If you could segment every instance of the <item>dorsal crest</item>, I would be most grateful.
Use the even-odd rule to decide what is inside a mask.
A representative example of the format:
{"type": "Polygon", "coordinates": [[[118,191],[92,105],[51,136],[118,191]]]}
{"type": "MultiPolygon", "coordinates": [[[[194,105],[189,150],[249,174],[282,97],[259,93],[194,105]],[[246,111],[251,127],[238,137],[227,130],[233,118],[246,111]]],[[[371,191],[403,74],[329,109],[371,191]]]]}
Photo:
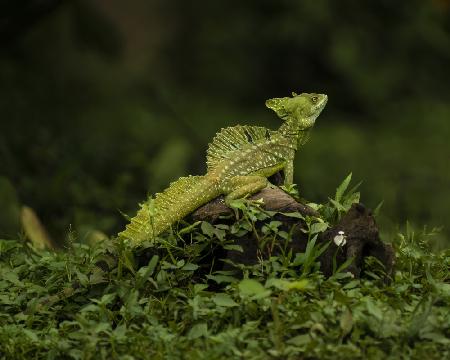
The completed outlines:
{"type": "Polygon", "coordinates": [[[239,126],[230,127],[222,129],[219,133],[217,133],[213,140],[209,145],[207,152],[207,165],[208,171],[214,169],[217,165],[219,163],[225,159],[229,159],[233,157],[235,151],[240,150],[246,147],[261,143],[268,140],[269,142],[274,132],[264,127],[252,126],[245,126],[237,125],[239,126]]]}

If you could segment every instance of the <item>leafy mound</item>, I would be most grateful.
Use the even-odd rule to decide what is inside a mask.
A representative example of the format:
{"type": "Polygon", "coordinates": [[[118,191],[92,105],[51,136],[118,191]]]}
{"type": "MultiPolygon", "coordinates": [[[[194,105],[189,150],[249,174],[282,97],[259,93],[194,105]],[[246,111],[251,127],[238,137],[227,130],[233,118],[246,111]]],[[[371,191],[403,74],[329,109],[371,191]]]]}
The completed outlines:
{"type": "MultiPolygon", "coordinates": [[[[429,249],[429,232],[415,232],[409,227],[395,238],[397,268],[393,279],[387,285],[383,280],[383,270],[373,257],[367,259],[366,278],[358,279],[338,270],[328,280],[318,271],[317,256],[321,249],[314,242],[318,232],[326,229],[326,221],[309,220],[309,245],[304,254],[283,253],[252,266],[236,265],[244,275],[243,280],[230,271],[210,272],[203,259],[205,253],[216,246],[233,248],[233,239],[248,231],[255,231],[254,222],[267,215],[254,206],[245,207],[239,202],[236,207],[243,209],[232,226],[201,223],[189,225],[164,236],[158,246],[148,244],[134,250],[114,239],[108,239],[90,246],[73,242],[66,252],[39,252],[25,242],[17,240],[0,240],[0,357],[11,359],[46,358],[90,359],[110,358],[137,359],[211,359],[234,358],[263,359],[269,358],[376,359],[384,357],[442,359],[450,356],[450,316],[449,251],[433,254],[429,249]]],[[[341,186],[337,197],[327,205],[319,206],[323,214],[329,214],[329,221],[347,206],[350,198],[358,200],[353,191],[343,198],[341,186]]],[[[262,229],[262,239],[289,239],[289,234],[277,230],[278,223],[269,219],[268,225],[262,229]]]]}

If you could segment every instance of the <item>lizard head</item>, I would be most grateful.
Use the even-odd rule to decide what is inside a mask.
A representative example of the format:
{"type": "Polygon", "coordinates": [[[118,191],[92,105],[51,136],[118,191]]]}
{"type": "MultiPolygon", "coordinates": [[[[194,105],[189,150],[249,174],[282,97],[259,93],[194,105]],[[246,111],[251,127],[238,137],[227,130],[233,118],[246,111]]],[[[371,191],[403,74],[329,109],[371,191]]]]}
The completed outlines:
{"type": "Polygon", "coordinates": [[[282,119],[286,121],[294,121],[299,124],[300,128],[307,129],[313,126],[315,121],[327,103],[328,98],[326,94],[304,93],[297,95],[296,93],[292,93],[292,97],[287,97],[270,99],[266,101],[266,106],[273,111],[282,119]]]}

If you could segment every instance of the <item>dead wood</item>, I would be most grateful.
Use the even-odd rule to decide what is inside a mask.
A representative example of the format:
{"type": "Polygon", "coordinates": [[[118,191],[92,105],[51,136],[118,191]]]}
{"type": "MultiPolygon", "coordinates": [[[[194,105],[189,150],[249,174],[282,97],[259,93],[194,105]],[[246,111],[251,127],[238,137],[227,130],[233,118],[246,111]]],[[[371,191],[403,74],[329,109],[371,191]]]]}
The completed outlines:
{"type": "MultiPolygon", "coordinates": [[[[333,261],[335,257],[337,267],[352,257],[353,261],[347,268],[355,277],[359,277],[364,271],[365,257],[372,256],[377,258],[383,265],[388,276],[392,274],[395,256],[392,246],[382,242],[379,237],[379,232],[372,212],[361,204],[354,204],[337,224],[319,236],[318,243],[330,242],[330,244],[325,252],[319,258],[322,272],[329,277],[333,272],[333,261]],[[346,238],[346,244],[338,248],[332,239],[342,230],[346,238]]],[[[216,254],[220,258],[224,258],[234,263],[245,264],[256,264],[262,256],[266,258],[272,255],[277,255],[285,244],[280,244],[262,249],[258,241],[252,234],[235,239],[235,243],[243,248],[243,252],[232,250],[222,250],[216,254]]],[[[298,202],[279,188],[266,188],[249,198],[254,199],[263,199],[264,203],[263,208],[267,210],[289,213],[298,212],[304,216],[318,216],[315,210],[298,202]]],[[[282,229],[292,234],[292,241],[287,245],[294,254],[304,252],[307,244],[307,235],[304,230],[305,224],[303,220],[278,214],[270,220],[278,220],[282,222],[282,229]]],[[[224,215],[229,215],[234,212],[224,204],[223,197],[219,197],[196,210],[192,215],[193,220],[207,221],[214,224],[221,222],[232,221],[224,219],[224,215]]],[[[222,268],[228,270],[232,268],[227,261],[222,268]]],[[[257,224],[259,228],[264,224],[257,224]]]]}

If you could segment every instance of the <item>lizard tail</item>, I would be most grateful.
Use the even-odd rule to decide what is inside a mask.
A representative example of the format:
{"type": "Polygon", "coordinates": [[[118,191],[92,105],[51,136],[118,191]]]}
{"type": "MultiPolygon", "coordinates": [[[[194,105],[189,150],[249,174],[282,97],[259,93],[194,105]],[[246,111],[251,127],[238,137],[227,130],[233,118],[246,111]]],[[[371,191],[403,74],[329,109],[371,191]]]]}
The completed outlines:
{"type": "Polygon", "coordinates": [[[156,194],[155,199],[151,198],[146,202],[141,204],[137,214],[126,227],[126,229],[118,234],[119,236],[127,239],[134,244],[137,244],[147,240],[151,240],[159,234],[166,230],[174,223],[182,219],[196,209],[219,195],[215,190],[207,176],[191,176],[183,177],[169,185],[169,187],[161,193],[156,194]]]}

